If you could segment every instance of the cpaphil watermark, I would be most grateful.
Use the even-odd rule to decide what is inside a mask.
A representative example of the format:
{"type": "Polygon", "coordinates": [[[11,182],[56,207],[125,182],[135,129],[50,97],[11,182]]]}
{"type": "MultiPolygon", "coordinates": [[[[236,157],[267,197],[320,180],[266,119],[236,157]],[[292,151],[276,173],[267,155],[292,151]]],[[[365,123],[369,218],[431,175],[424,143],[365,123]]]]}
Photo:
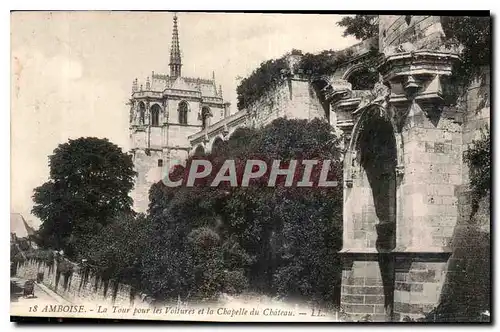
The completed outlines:
{"type": "Polygon", "coordinates": [[[190,187],[204,185],[216,187],[222,184],[232,187],[247,187],[252,184],[264,184],[268,187],[281,186],[289,187],[293,186],[300,187],[334,187],[339,184],[332,169],[332,160],[275,160],[269,161],[254,159],[244,161],[228,159],[221,163],[215,163],[206,159],[194,159],[184,167],[180,161],[171,162],[162,180],[167,187],[178,187],[183,186],[190,187]]]}

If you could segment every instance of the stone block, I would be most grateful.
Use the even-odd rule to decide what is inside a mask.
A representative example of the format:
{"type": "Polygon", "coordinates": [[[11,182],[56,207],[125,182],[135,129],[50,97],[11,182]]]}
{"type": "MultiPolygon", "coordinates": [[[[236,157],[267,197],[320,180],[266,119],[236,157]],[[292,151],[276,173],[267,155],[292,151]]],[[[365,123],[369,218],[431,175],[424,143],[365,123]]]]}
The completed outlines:
{"type": "Polygon", "coordinates": [[[370,314],[374,313],[375,309],[376,308],[372,305],[369,305],[358,304],[354,305],[350,305],[346,308],[346,312],[359,313],[366,314],[370,314]]]}
{"type": "Polygon", "coordinates": [[[408,303],[400,302],[394,302],[394,311],[400,313],[409,313],[411,309],[410,305],[408,303]]]}
{"type": "Polygon", "coordinates": [[[376,278],[366,277],[364,280],[364,285],[367,286],[382,286],[382,279],[380,278],[376,278]]]}
{"type": "Polygon", "coordinates": [[[364,303],[367,304],[384,304],[384,296],[382,295],[365,295],[364,298],[364,303]]]}
{"type": "Polygon", "coordinates": [[[436,274],[434,270],[430,270],[428,271],[411,271],[409,275],[409,281],[416,282],[431,282],[435,281],[436,274]]]}
{"type": "Polygon", "coordinates": [[[363,303],[364,299],[364,296],[360,295],[342,295],[341,298],[342,303],[351,304],[358,304],[363,303]]]}
{"type": "Polygon", "coordinates": [[[409,292],[411,288],[410,284],[406,282],[396,282],[395,285],[395,290],[409,292]]]}
{"type": "Polygon", "coordinates": [[[410,301],[410,293],[406,291],[403,291],[395,290],[394,299],[394,301],[399,302],[409,303],[410,301]]]}

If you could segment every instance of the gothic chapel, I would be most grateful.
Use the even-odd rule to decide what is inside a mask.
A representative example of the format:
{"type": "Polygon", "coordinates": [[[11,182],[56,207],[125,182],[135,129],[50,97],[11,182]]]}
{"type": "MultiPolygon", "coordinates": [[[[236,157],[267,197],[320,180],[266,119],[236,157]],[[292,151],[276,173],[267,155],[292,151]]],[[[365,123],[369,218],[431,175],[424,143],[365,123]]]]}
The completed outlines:
{"type": "Polygon", "coordinates": [[[169,66],[170,74],[158,74],[153,71],[150,77],[146,78],[145,84],[140,84],[136,78],[133,82],[131,98],[129,102],[130,108],[129,126],[132,154],[136,171],[138,175],[132,195],[136,212],[146,212],[149,204],[149,190],[152,184],[160,180],[169,159],[182,160],[186,159],[191,148],[188,137],[198,132],[229,115],[229,104],[223,101],[221,85],[217,88],[215,75],[210,79],[186,77],[182,76],[182,61],[178,29],[178,17],[174,14],[169,66]]]}

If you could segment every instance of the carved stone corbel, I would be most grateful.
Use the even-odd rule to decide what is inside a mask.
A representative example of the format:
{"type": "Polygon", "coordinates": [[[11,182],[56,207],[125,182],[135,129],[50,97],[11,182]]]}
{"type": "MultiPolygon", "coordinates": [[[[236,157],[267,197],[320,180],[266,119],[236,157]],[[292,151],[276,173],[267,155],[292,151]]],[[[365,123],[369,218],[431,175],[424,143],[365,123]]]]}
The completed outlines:
{"type": "Polygon", "coordinates": [[[412,103],[417,103],[427,116],[432,117],[440,116],[440,111],[445,103],[445,98],[443,86],[448,81],[444,79],[452,74],[452,68],[454,63],[460,59],[456,53],[420,50],[416,51],[393,54],[385,57],[379,67],[383,82],[390,87],[390,94],[387,102],[397,110],[405,112],[412,103]]]}

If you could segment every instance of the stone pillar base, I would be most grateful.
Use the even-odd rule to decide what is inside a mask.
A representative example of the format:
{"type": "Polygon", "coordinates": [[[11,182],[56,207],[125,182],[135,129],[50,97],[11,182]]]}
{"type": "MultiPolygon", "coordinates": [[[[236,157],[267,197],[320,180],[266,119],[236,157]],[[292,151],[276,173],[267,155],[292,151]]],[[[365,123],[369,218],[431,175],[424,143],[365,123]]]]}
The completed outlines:
{"type": "Polygon", "coordinates": [[[446,251],[423,252],[411,251],[408,250],[404,252],[393,252],[393,256],[395,260],[395,279],[394,302],[394,321],[404,321],[405,318],[416,319],[422,318],[431,311],[438,305],[446,275],[447,262],[451,253],[446,251]]]}
{"type": "Polygon", "coordinates": [[[382,322],[391,320],[391,309],[386,307],[386,302],[384,294],[384,286],[379,258],[379,254],[375,251],[366,251],[362,252],[358,251],[342,250],[344,262],[342,276],[341,303],[341,307],[348,321],[356,321],[365,320],[373,322],[382,322]]]}

